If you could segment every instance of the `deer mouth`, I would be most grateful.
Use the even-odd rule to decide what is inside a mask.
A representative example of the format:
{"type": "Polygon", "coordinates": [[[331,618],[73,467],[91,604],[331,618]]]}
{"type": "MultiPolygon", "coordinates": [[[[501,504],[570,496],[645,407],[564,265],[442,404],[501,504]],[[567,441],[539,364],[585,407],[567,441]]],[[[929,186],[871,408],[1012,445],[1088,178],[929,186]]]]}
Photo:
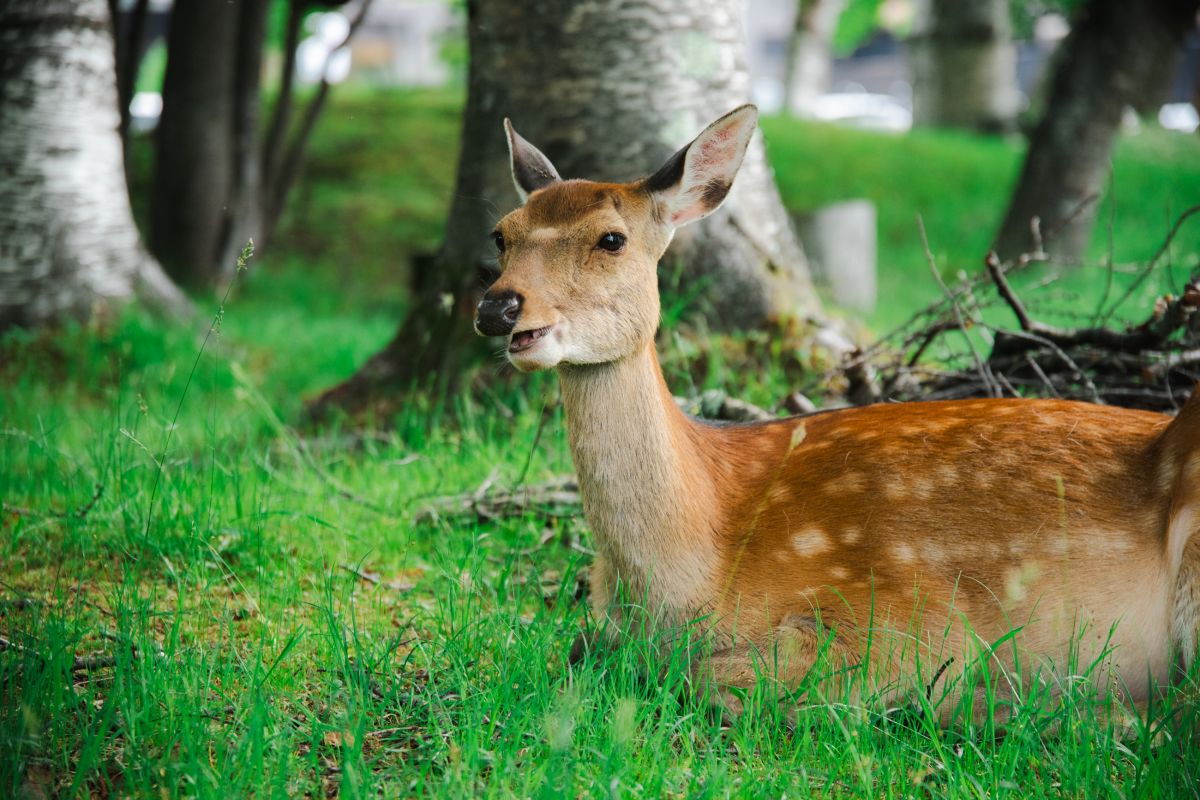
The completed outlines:
{"type": "Polygon", "coordinates": [[[552,326],[528,330],[513,334],[511,338],[508,350],[509,353],[518,353],[529,349],[532,347],[549,332],[552,326]]]}

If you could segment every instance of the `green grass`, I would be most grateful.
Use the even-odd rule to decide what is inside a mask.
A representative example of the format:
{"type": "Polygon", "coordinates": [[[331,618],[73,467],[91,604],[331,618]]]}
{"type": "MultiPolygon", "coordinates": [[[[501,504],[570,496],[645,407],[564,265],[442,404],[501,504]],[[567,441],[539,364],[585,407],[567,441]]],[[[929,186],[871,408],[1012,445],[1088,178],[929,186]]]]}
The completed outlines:
{"type": "Polygon", "coordinates": [[[1089,707],[1090,692],[1076,688],[1062,708],[1031,692],[1003,738],[990,729],[887,721],[868,706],[834,696],[808,705],[793,731],[768,687],[733,726],[724,730],[699,701],[680,700],[686,683],[680,659],[658,679],[646,679],[637,643],[568,669],[565,654],[585,615],[574,596],[588,536],[580,519],[477,521],[416,519],[424,497],[473,490],[489,478],[512,486],[530,461],[528,480],[536,482],[569,469],[557,409],[538,438],[540,403],[552,395],[551,382],[535,379],[527,394],[499,398],[517,410],[511,418],[491,402],[453,399],[456,424],[437,424],[421,402],[399,413],[390,431],[357,438],[336,429],[302,438],[284,422],[295,392],[312,389],[267,358],[287,340],[249,339],[237,326],[268,310],[252,282],[226,312],[220,336],[210,342],[184,395],[199,339],[131,314],[111,331],[78,330],[6,343],[0,466],[5,485],[0,633],[25,649],[0,656],[0,795],[46,792],[179,796],[293,795],[339,790],[350,796],[425,794],[510,796],[595,795],[909,797],[1178,797],[1200,778],[1193,683],[1125,743],[1089,707]],[[116,659],[110,667],[72,672],[72,658],[96,652],[116,659]],[[181,397],[179,423],[160,459],[181,397]],[[379,576],[379,585],[357,577],[348,568],[379,576]]]}
{"type": "MultiPolygon", "coordinates": [[[[1055,706],[1032,686],[1008,731],[883,720],[870,705],[829,696],[808,706],[794,731],[766,685],[735,724],[723,729],[701,701],[687,700],[681,660],[651,679],[641,667],[644,649],[635,642],[568,668],[565,654],[587,614],[574,597],[591,538],[582,519],[422,519],[417,511],[433,496],[544,479],[570,471],[554,381],[535,375],[482,396],[415,397],[375,430],[301,429],[301,401],[348,374],[390,336],[404,304],[405,259],[436,244],[451,185],[457,103],[442,95],[343,93],[314,143],[313,160],[274,254],[252,264],[197,362],[205,331],[129,312],[110,326],[8,336],[0,346],[0,635],[18,646],[0,653],[0,797],[69,794],[202,797],[438,794],[456,796],[1194,797],[1200,772],[1194,679],[1124,742],[1090,707],[1091,693],[1077,685],[1055,706]],[[93,654],[112,660],[94,670],[73,671],[72,659],[93,654]]],[[[913,284],[926,268],[905,231],[914,209],[923,213],[942,260],[974,264],[988,213],[1003,204],[1002,182],[1017,155],[1005,144],[932,133],[895,140],[774,120],[767,124],[786,197],[796,208],[863,193],[880,201],[882,265],[904,265],[913,284]],[[799,154],[824,143],[823,177],[799,168],[799,154]],[[987,172],[972,190],[969,171],[987,172]],[[893,190],[898,211],[883,208],[893,190]]],[[[1157,152],[1175,139],[1126,142],[1117,165],[1186,182],[1192,151],[1157,152]]],[[[714,352],[702,386],[742,387],[777,397],[784,375],[744,375],[714,352]]],[[[1163,204],[1184,202],[1172,195],[1120,236],[1119,258],[1138,259],[1156,240],[1163,204]]]]}

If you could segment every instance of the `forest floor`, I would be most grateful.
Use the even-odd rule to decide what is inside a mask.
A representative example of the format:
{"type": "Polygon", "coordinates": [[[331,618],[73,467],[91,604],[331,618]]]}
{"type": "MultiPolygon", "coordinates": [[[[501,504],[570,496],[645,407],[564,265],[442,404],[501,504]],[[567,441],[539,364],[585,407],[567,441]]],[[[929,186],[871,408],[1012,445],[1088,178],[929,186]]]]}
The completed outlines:
{"type": "MultiPolygon", "coordinates": [[[[451,187],[459,102],[452,96],[345,92],[324,121],[280,243],[239,278],[213,332],[130,312],[105,325],[6,337],[0,350],[0,797],[72,794],[156,796],[471,796],[1186,797],[1200,786],[1197,684],[1188,681],[1140,722],[1098,715],[1086,681],[1069,683],[1061,703],[1048,702],[1042,686],[1019,692],[1004,732],[962,721],[945,729],[917,716],[882,716],[878,705],[827,696],[808,703],[795,725],[765,685],[728,726],[688,695],[680,659],[651,680],[641,667],[644,649],[633,643],[568,666],[566,653],[587,616],[579,582],[590,560],[590,535],[581,516],[482,519],[422,513],[437,496],[539,483],[571,472],[553,376],[511,376],[496,366],[494,391],[445,397],[412,396],[395,414],[368,427],[302,425],[302,401],[347,375],[389,337],[405,307],[406,258],[436,246],[451,187]]],[[[949,276],[978,266],[1020,160],[1018,145],[938,132],[896,138],[770,119],[764,122],[785,199],[796,210],[847,197],[868,196],[879,205],[881,293],[889,302],[867,324],[881,331],[937,295],[913,220],[922,214],[939,267],[949,276]]],[[[1152,131],[1122,141],[1115,160],[1116,212],[1098,228],[1094,260],[1141,264],[1155,251],[1175,215],[1200,195],[1200,142],[1152,131]]],[[[711,359],[701,379],[676,391],[718,388],[754,399],[782,397],[787,378],[711,359]]],[[[1200,251],[1200,223],[1180,234],[1152,291],[1181,284],[1200,251]]],[[[1045,302],[1051,313],[1100,290],[1085,280],[1045,302]]],[[[663,351],[690,346],[668,318],[663,351]]]]}

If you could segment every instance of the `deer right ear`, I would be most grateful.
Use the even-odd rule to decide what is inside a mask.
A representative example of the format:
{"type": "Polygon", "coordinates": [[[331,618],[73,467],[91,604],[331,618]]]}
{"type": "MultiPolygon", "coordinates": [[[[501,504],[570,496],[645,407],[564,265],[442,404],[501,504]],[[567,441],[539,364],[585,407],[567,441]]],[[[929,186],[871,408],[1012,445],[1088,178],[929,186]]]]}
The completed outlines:
{"type": "Polygon", "coordinates": [[[530,194],[562,179],[555,167],[545,155],[516,132],[509,119],[505,117],[504,124],[509,148],[511,171],[515,187],[523,204],[530,194]]]}
{"type": "Polygon", "coordinates": [[[690,143],[678,151],[655,173],[642,181],[642,187],[654,197],[662,210],[664,219],[673,227],[703,218],[717,209],[728,194],[757,125],[757,108],[748,104],[735,109],[711,124],[690,143]]]}

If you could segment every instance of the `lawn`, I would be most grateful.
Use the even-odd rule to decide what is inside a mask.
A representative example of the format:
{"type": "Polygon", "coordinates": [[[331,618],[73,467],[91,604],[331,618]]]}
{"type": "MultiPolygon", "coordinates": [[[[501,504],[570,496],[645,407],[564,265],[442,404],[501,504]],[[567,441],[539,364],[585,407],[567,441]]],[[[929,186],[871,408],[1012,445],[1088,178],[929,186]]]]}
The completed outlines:
{"type": "MultiPolygon", "coordinates": [[[[567,666],[570,642],[587,617],[578,587],[589,562],[590,535],[581,517],[484,519],[423,514],[434,496],[545,481],[570,471],[555,383],[549,375],[496,382],[492,393],[411,398],[395,415],[370,428],[304,426],[302,400],[348,374],[388,338],[404,309],[406,258],[435,246],[451,189],[459,101],[450,95],[342,93],[322,127],[278,247],[240,276],[212,334],[131,311],[109,325],[9,336],[0,343],[0,637],[0,797],[70,794],[207,797],[436,794],[454,796],[1194,797],[1200,776],[1196,684],[1189,682],[1122,741],[1076,686],[1054,707],[1032,687],[1004,734],[963,723],[943,730],[925,720],[882,717],[873,707],[830,696],[811,703],[792,726],[766,687],[728,728],[684,691],[680,662],[651,678],[640,667],[644,649],[634,643],[567,666]]],[[[881,275],[890,304],[870,321],[884,327],[934,296],[912,218],[922,213],[939,263],[949,276],[978,264],[1019,157],[1014,144],[938,133],[891,138],[772,119],[765,124],[786,202],[797,209],[848,196],[871,196],[880,206],[881,275]]],[[[1200,153],[1195,141],[1152,133],[1122,142],[1114,168],[1118,197],[1112,247],[1117,262],[1141,262],[1153,251],[1173,214],[1200,196],[1200,153]]],[[[711,380],[732,390],[779,380],[729,368],[711,380]]],[[[1194,263],[1200,225],[1178,238],[1175,264],[1194,263]]],[[[1103,225],[1095,254],[1108,252],[1103,225]]]]}

